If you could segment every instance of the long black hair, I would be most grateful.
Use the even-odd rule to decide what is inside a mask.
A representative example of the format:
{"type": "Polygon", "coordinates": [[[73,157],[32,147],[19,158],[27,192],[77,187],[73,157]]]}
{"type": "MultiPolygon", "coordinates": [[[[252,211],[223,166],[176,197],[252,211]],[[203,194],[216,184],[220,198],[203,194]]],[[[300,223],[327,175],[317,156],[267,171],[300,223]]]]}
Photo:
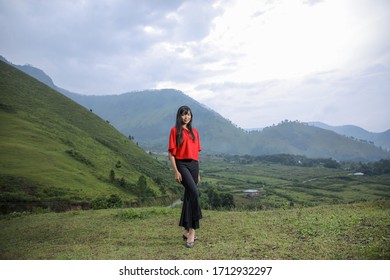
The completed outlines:
{"type": "Polygon", "coordinates": [[[190,113],[191,117],[191,119],[189,123],[187,125],[188,130],[189,130],[193,140],[195,140],[195,136],[192,129],[192,123],[193,115],[191,109],[187,106],[182,106],[178,109],[176,117],[176,127],[177,133],[176,142],[177,146],[181,146],[183,141],[182,133],[183,129],[183,126],[181,116],[186,115],[184,114],[190,113]]]}

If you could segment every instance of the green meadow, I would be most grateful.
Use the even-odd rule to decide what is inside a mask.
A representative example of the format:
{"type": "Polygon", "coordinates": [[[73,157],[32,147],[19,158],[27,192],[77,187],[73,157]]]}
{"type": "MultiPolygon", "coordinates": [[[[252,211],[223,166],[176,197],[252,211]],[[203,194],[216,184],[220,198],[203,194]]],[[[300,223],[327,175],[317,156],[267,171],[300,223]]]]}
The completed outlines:
{"type": "Polygon", "coordinates": [[[182,231],[177,225],[180,212],[179,208],[139,208],[73,211],[58,213],[16,213],[0,217],[0,255],[1,259],[110,260],[126,259],[137,260],[161,259],[168,260],[185,259],[208,260],[218,259],[227,260],[231,259],[310,260],[357,260],[390,259],[390,201],[385,201],[371,202],[261,211],[218,211],[204,210],[200,228],[197,232],[199,239],[194,248],[188,250],[181,238],[182,231]]]}

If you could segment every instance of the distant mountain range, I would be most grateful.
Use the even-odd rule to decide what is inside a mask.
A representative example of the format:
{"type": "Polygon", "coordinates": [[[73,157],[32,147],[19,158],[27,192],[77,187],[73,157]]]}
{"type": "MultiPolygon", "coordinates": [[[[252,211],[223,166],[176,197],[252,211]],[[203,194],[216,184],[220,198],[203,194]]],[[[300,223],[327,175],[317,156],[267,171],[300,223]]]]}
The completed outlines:
{"type": "MultiPolygon", "coordinates": [[[[360,127],[353,125],[349,125],[333,126],[326,124],[322,122],[306,122],[307,125],[316,127],[332,131],[336,133],[364,143],[369,143],[385,149],[390,151],[390,129],[380,133],[371,132],[364,129],[360,127]]],[[[263,130],[263,128],[253,128],[249,129],[246,129],[246,131],[251,132],[258,131],[258,132],[263,130]]]]}
{"type": "Polygon", "coordinates": [[[55,85],[49,76],[41,70],[28,65],[24,66],[12,65],[70,98],[96,114],[111,124],[126,136],[134,138],[137,143],[145,149],[155,152],[166,152],[169,129],[174,125],[176,111],[179,106],[186,104],[192,108],[194,115],[194,125],[200,132],[203,152],[213,154],[248,154],[257,155],[286,153],[302,155],[313,158],[331,158],[339,160],[368,161],[390,158],[390,152],[385,149],[390,149],[390,130],[382,133],[372,133],[355,126],[332,127],[318,122],[306,123],[284,121],[277,125],[270,126],[258,131],[248,131],[241,129],[219,114],[181,92],[175,89],[149,90],[114,95],[96,96],[76,94],[60,88],[55,85]]]}
{"type": "Polygon", "coordinates": [[[386,149],[390,149],[390,129],[384,132],[378,133],[370,132],[360,127],[353,125],[331,126],[321,122],[310,122],[307,124],[317,127],[333,131],[341,135],[345,135],[345,136],[353,138],[363,142],[367,142],[386,149]]]}

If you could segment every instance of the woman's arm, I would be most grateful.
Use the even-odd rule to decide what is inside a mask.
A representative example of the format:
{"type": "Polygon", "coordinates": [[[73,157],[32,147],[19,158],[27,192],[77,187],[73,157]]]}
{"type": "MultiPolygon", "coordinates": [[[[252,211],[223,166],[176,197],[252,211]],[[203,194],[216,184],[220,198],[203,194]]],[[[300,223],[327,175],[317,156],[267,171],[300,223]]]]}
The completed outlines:
{"type": "Polygon", "coordinates": [[[181,173],[178,170],[176,164],[175,158],[169,151],[168,158],[174,171],[175,175],[175,180],[179,183],[181,183],[182,179],[181,173]]]}

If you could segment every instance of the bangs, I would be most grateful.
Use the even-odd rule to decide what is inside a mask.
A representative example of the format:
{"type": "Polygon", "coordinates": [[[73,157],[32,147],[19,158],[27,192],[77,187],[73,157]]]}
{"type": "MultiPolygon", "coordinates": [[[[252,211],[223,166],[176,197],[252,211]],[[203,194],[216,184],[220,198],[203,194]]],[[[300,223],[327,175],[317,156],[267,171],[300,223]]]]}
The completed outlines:
{"type": "Polygon", "coordinates": [[[192,114],[192,113],[190,109],[191,108],[186,107],[188,108],[182,108],[182,110],[180,110],[180,114],[181,116],[185,115],[189,113],[191,116],[192,114]]]}

